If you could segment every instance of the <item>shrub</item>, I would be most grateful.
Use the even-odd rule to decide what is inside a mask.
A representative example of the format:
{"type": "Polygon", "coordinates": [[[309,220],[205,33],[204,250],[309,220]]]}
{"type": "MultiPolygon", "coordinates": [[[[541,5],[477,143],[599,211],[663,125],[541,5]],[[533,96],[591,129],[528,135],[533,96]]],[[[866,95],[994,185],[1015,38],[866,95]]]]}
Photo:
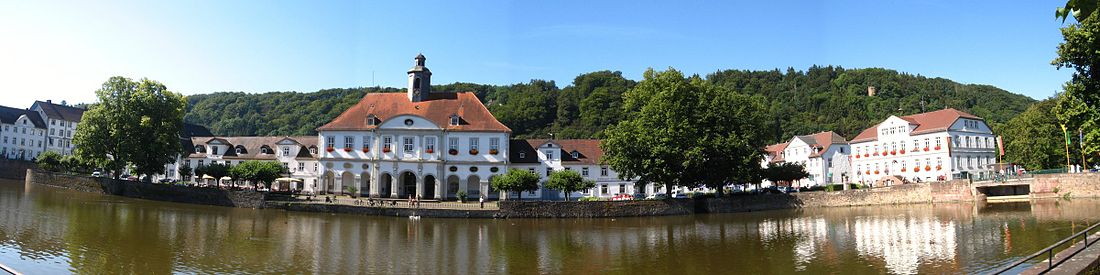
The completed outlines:
{"type": "Polygon", "coordinates": [[[579,199],[577,200],[579,201],[599,201],[599,199],[598,197],[590,196],[585,196],[587,197],[583,197],[579,199]]]}
{"type": "Polygon", "coordinates": [[[460,190],[456,194],[461,203],[462,202],[466,202],[468,198],[468,195],[465,190],[460,190]]]}

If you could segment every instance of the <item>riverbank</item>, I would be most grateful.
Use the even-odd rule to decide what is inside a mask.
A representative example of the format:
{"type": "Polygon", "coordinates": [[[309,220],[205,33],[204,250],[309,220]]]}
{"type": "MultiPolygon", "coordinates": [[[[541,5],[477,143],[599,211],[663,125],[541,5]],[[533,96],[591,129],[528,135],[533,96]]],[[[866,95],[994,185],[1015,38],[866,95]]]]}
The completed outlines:
{"type": "MultiPolygon", "coordinates": [[[[387,207],[357,205],[354,200],[331,203],[298,200],[288,196],[276,196],[261,192],[147,183],[61,174],[28,169],[25,176],[26,184],[50,186],[75,190],[152,200],[233,207],[282,209],[288,211],[405,217],[410,216],[441,218],[596,218],[685,215],[709,213],[731,213],[786,209],[911,204],[933,204],[984,201],[985,197],[971,184],[964,180],[930,183],[918,183],[876,188],[827,192],[806,192],[786,194],[742,194],[719,198],[618,201],[505,201],[497,202],[496,207],[488,209],[455,209],[451,207],[433,207],[433,203],[425,203],[418,207],[387,207]]],[[[1030,185],[1032,199],[1051,197],[1082,198],[1100,197],[1100,174],[1083,174],[1079,175],[1037,175],[1030,185]]]]}

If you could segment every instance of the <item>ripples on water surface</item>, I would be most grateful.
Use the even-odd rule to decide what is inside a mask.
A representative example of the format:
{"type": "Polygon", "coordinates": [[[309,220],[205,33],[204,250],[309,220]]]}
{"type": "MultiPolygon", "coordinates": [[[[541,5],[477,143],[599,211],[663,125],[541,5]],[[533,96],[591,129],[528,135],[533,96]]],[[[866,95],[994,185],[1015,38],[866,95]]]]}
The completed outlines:
{"type": "Polygon", "coordinates": [[[773,211],[746,213],[644,218],[543,220],[524,219],[496,220],[432,219],[413,221],[402,218],[342,215],[228,208],[155,202],[37,187],[27,191],[21,182],[0,180],[0,262],[28,274],[89,273],[97,274],[230,273],[317,273],[334,274],[379,273],[430,274],[448,273],[707,274],[742,274],[833,273],[848,274],[979,273],[1028,255],[1096,221],[1100,201],[1086,200],[984,205],[960,204],[860,207],[773,211]]]}

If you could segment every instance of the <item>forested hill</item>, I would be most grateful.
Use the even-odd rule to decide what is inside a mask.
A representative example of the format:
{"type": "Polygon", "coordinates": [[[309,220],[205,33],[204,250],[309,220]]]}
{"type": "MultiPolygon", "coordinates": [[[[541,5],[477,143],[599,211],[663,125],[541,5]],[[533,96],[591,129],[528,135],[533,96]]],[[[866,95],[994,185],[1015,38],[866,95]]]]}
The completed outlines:
{"type": "MultiPolygon", "coordinates": [[[[1024,110],[1036,100],[987,85],[960,84],[947,79],[926,77],[877,68],[863,69],[847,69],[831,66],[813,66],[806,71],[780,70],[763,71],[725,70],[703,76],[707,82],[745,93],[762,95],[769,99],[772,130],[777,141],[796,135],[832,130],[850,139],[866,128],[891,115],[904,115],[951,107],[985,118],[996,128],[1024,110]],[[867,96],[868,85],[878,88],[874,96],[867,96]]],[[[572,83],[561,89],[552,81],[533,80],[529,82],[509,85],[488,85],[461,83],[433,86],[433,91],[474,91],[500,121],[510,127],[516,137],[544,137],[553,132],[557,138],[598,137],[599,131],[619,120],[623,93],[635,85],[636,81],[623,78],[620,72],[601,71],[578,75],[572,83]]],[[[189,96],[186,122],[208,126],[216,135],[313,135],[315,129],[337,116],[368,92],[404,92],[399,88],[373,88],[327,89],[311,93],[279,92],[256,94],[225,92],[189,96]]]]}

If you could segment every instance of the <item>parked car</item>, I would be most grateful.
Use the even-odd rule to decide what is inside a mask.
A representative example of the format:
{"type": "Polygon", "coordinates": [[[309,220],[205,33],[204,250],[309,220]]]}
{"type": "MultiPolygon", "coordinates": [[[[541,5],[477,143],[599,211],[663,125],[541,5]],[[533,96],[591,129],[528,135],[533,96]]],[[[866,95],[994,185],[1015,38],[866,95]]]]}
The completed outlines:
{"type": "Polygon", "coordinates": [[[172,179],[166,178],[162,179],[160,179],[159,182],[162,183],[168,183],[172,182],[172,179]]]}
{"type": "Polygon", "coordinates": [[[657,193],[646,197],[646,199],[661,200],[667,199],[668,197],[666,194],[662,193],[657,193]]]}
{"type": "Polygon", "coordinates": [[[686,194],[682,193],[674,193],[672,196],[673,199],[685,199],[689,197],[686,194]]]}
{"type": "Polygon", "coordinates": [[[610,199],[613,201],[620,201],[633,200],[634,197],[632,195],[628,194],[619,194],[614,196],[610,199]]]}
{"type": "Polygon", "coordinates": [[[103,176],[101,172],[99,171],[94,171],[91,176],[94,177],[101,177],[103,176]]]}

